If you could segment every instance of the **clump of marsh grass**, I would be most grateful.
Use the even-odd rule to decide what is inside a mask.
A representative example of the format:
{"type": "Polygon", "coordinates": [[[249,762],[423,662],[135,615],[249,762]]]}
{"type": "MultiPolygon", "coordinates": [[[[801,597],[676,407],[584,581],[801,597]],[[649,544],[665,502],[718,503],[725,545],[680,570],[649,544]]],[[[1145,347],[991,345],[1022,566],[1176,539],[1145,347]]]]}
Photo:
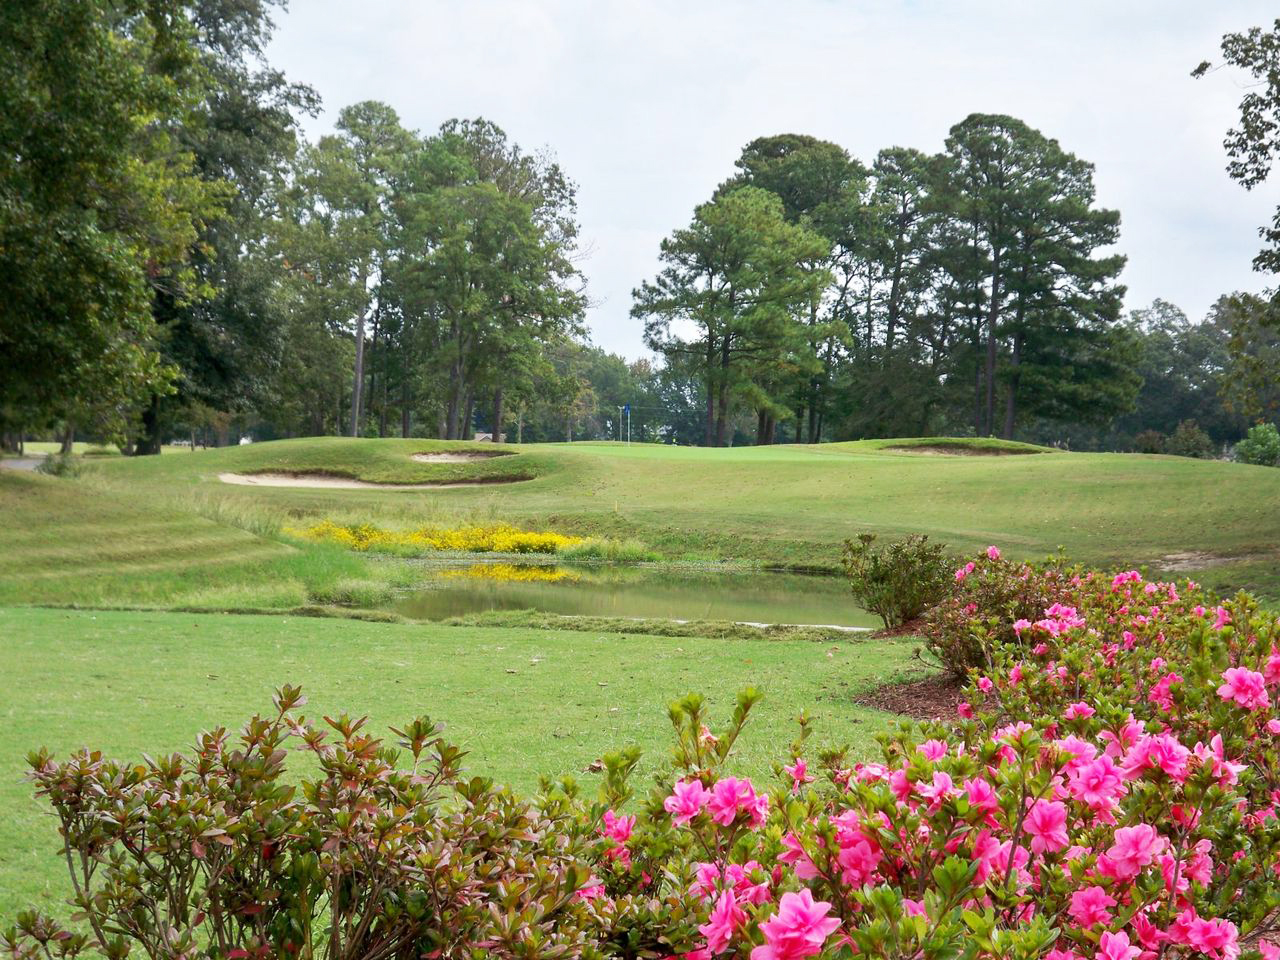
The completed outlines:
{"type": "Polygon", "coordinates": [[[650,549],[642,542],[634,539],[618,540],[602,538],[598,539],[593,538],[579,544],[568,547],[558,552],[558,556],[569,562],[597,562],[622,564],[631,563],[657,562],[662,559],[661,555],[650,549]]]}

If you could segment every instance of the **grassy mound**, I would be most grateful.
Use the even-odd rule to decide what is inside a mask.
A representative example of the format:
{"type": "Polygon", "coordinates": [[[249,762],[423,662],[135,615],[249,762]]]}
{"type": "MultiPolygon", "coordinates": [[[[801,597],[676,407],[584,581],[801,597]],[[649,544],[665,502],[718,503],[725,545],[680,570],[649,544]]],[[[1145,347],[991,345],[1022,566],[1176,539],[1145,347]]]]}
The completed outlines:
{"type": "Polygon", "coordinates": [[[194,474],[206,479],[222,472],[245,474],[268,473],[352,479],[374,484],[433,484],[478,483],[533,479],[539,472],[538,458],[523,454],[517,446],[410,439],[361,439],[326,437],[267,442],[208,450],[180,452],[155,458],[118,458],[95,465],[104,475],[123,478],[143,477],[153,482],[168,478],[187,480],[194,474]],[[432,461],[414,460],[415,455],[452,452],[489,454],[465,460],[432,461]]]}
{"type": "Polygon", "coordinates": [[[1060,452],[1048,447],[994,438],[907,438],[874,442],[879,450],[913,453],[928,453],[958,455],[977,455],[994,456],[1036,454],[1060,452]]]}

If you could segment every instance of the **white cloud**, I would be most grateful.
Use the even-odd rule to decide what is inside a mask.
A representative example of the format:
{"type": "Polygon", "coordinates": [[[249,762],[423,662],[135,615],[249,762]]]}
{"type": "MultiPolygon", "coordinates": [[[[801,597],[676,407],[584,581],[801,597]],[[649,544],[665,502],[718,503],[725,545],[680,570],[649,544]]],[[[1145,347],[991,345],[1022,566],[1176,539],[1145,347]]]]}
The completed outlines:
{"type": "Polygon", "coordinates": [[[596,305],[587,319],[596,343],[633,357],[643,352],[640,324],[629,318],[630,290],[656,271],[658,244],[727,176],[742,145],[755,137],[783,132],[809,133],[836,141],[866,161],[890,144],[939,151],[949,127],[973,111],[1007,113],[1020,117],[1096,165],[1099,202],[1120,210],[1130,306],[1163,296],[1198,317],[1221,292],[1260,288],[1268,281],[1250,270],[1259,226],[1268,221],[1280,197],[1271,186],[1248,193],[1226,178],[1221,143],[1242,90],[1225,71],[1196,82],[1189,69],[1215,54],[1223,32],[1270,23],[1276,14],[1269,4],[1247,0],[1207,4],[1193,0],[1077,0],[1069,4],[1024,0],[494,0],[293,0],[270,51],[272,63],[320,90],[327,111],[311,130],[326,130],[340,106],[362,99],[386,100],[410,126],[427,132],[451,117],[488,116],[527,148],[549,147],[578,184],[583,238],[592,255],[583,264],[596,305]]]}

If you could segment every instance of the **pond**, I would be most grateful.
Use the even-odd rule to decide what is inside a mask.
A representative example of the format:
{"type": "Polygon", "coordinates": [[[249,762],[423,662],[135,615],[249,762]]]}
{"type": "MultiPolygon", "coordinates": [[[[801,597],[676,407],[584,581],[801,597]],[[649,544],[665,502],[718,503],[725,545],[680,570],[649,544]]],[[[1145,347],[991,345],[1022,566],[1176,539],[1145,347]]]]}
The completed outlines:
{"type": "Polygon", "coordinates": [[[844,579],[779,573],[657,569],[637,567],[477,563],[433,569],[424,587],[398,600],[395,611],[412,618],[434,620],[486,611],[532,609],[551,614],[608,617],[730,621],[854,627],[880,627],[879,620],[853,603],[844,579]]]}

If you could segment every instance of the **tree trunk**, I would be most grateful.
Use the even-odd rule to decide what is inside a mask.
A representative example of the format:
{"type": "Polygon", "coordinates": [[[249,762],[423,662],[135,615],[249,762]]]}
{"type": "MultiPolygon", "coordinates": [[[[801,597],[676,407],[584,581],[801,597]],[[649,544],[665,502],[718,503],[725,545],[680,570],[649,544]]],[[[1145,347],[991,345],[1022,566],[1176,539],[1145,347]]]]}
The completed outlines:
{"type": "Polygon", "coordinates": [[[409,438],[411,434],[410,389],[407,375],[402,382],[401,391],[401,434],[403,438],[409,438]]]}
{"type": "Polygon", "coordinates": [[[716,438],[715,445],[719,447],[726,446],[727,419],[728,405],[728,372],[731,360],[731,336],[727,331],[723,338],[720,353],[720,374],[718,388],[716,428],[716,438]]]}
{"type": "Polygon", "coordinates": [[[500,442],[504,417],[504,395],[503,388],[500,386],[495,389],[494,397],[493,422],[492,442],[496,443],[500,442]]]}
{"type": "Polygon", "coordinates": [[[994,435],[995,399],[995,377],[997,353],[997,327],[999,316],[1000,276],[1000,256],[997,250],[993,255],[991,300],[987,324],[985,368],[985,420],[987,436],[994,435]]]}
{"type": "MultiPolygon", "coordinates": [[[[354,437],[359,436],[360,421],[363,392],[364,368],[364,343],[365,309],[362,308],[357,319],[355,338],[355,353],[352,397],[349,436],[354,437]]],[[[362,272],[361,279],[363,288],[365,278],[362,272]]]]}
{"type": "Polygon", "coordinates": [[[517,429],[516,444],[522,444],[522,436],[524,412],[524,407],[522,403],[518,410],[517,419],[517,429]]]}
{"type": "Polygon", "coordinates": [[[766,411],[762,408],[757,411],[757,427],[756,446],[766,445],[766,432],[768,420],[766,411]]]}
{"type": "Polygon", "coordinates": [[[133,455],[158,455],[161,451],[160,424],[160,396],[153,394],[149,404],[142,414],[142,431],[134,446],[133,455]]]}
{"type": "Polygon", "coordinates": [[[706,403],[704,433],[704,446],[712,447],[714,436],[714,398],[716,377],[714,373],[715,365],[715,346],[709,333],[708,336],[707,359],[705,382],[706,390],[706,403]]]}
{"type": "Polygon", "coordinates": [[[1020,377],[1020,355],[1022,347],[1022,336],[1019,332],[1014,338],[1010,363],[1010,374],[1007,394],[1003,438],[1012,441],[1016,414],[1016,398],[1020,377]]]}
{"type": "Polygon", "coordinates": [[[974,422],[975,436],[983,436],[982,413],[983,408],[982,401],[982,377],[983,367],[980,359],[975,359],[974,402],[974,422]]]}
{"type": "Polygon", "coordinates": [[[61,437],[60,448],[60,453],[65,456],[72,454],[75,434],[75,426],[73,422],[68,422],[61,437]]]}
{"type": "Polygon", "coordinates": [[[460,434],[459,438],[463,440],[472,440],[474,436],[474,413],[475,401],[474,396],[470,390],[468,390],[466,396],[464,419],[461,425],[460,434]]]}
{"type": "Polygon", "coordinates": [[[446,439],[454,440],[461,438],[461,415],[464,408],[464,396],[465,386],[460,362],[456,361],[451,367],[450,376],[450,390],[446,415],[446,439]]]}

